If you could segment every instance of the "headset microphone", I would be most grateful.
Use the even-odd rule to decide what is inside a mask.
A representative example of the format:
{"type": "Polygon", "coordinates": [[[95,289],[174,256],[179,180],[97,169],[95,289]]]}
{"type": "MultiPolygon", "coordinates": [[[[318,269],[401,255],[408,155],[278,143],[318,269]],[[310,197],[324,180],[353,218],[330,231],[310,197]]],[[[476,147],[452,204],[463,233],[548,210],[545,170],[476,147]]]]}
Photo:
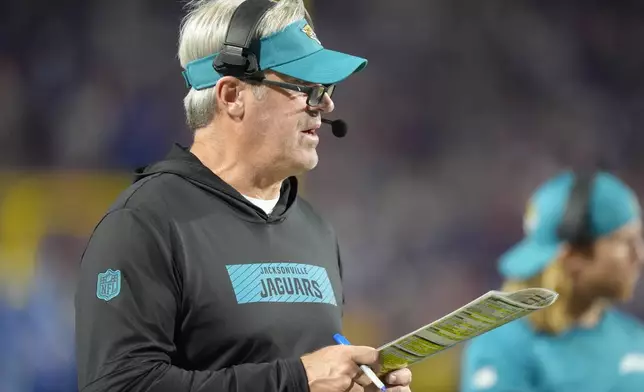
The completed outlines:
{"type": "Polygon", "coordinates": [[[348,128],[346,122],[340,119],[334,120],[323,119],[325,118],[321,119],[323,123],[329,124],[331,126],[333,135],[337,137],[337,138],[341,138],[345,136],[348,132],[348,128]]]}

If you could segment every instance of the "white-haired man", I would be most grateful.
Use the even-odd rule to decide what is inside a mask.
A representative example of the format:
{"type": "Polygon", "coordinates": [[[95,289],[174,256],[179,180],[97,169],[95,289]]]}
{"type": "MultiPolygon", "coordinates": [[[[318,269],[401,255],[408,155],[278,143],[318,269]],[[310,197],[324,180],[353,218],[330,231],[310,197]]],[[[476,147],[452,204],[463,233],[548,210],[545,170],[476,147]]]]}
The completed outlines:
{"type": "MultiPolygon", "coordinates": [[[[94,230],[81,262],[81,276],[76,297],[79,386],[82,391],[252,391],[307,392],[376,390],[360,369],[361,364],[377,366],[378,352],[372,347],[334,345],[333,335],[341,331],[343,295],[338,241],[333,231],[297,193],[297,175],[313,169],[319,160],[316,151],[321,114],[333,111],[333,86],[366,65],[365,59],[324,49],[313,31],[301,0],[284,0],[270,5],[257,27],[256,51],[261,72],[233,76],[215,71],[213,63],[222,48],[228,25],[241,0],[195,1],[182,26],[179,55],[190,91],[185,99],[187,122],[194,131],[194,142],[189,150],[176,145],[167,158],[138,172],[135,183],[121,195],[94,230]]],[[[405,368],[384,377],[392,391],[409,391],[411,372],[405,368]]]]}

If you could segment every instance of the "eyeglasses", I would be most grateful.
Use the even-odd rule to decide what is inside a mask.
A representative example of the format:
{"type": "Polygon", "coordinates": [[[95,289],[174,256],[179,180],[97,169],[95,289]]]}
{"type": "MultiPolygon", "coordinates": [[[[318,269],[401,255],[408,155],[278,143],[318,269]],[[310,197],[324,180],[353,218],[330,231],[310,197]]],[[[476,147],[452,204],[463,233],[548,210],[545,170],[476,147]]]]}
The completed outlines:
{"type": "Polygon", "coordinates": [[[262,84],[275,86],[294,91],[306,93],[307,95],[307,105],[313,107],[321,105],[325,93],[331,98],[336,86],[335,84],[330,85],[326,85],[307,86],[284,82],[275,81],[262,78],[252,79],[251,80],[262,84]]]}

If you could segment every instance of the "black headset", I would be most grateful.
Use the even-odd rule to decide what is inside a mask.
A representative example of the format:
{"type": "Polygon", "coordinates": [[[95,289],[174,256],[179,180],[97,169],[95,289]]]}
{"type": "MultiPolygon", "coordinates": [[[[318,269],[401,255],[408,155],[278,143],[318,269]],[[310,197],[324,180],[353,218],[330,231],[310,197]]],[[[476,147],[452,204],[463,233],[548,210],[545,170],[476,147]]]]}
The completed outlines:
{"type": "MultiPolygon", "coordinates": [[[[223,47],[213,61],[213,68],[221,75],[233,76],[242,79],[251,79],[260,72],[260,39],[255,37],[257,28],[262,18],[278,2],[271,0],[246,0],[239,5],[234,12],[228,27],[223,47]]],[[[322,122],[331,126],[333,135],[339,138],[346,136],[348,129],[347,125],[342,119],[330,120],[322,118],[322,122]]],[[[305,17],[309,25],[313,26],[309,13],[305,9],[305,17]]]]}
{"type": "Polygon", "coordinates": [[[213,62],[214,69],[221,75],[228,75],[240,78],[246,78],[252,76],[260,71],[259,46],[259,39],[255,39],[256,29],[263,16],[273,7],[278,3],[268,0],[246,0],[238,6],[234,12],[228,27],[224,44],[222,49],[213,62]]]}
{"type": "Polygon", "coordinates": [[[560,240],[565,241],[573,245],[589,245],[594,239],[591,227],[590,202],[595,176],[595,172],[581,170],[573,173],[574,177],[574,181],[565,209],[563,218],[558,228],[558,236],[560,240]]]}

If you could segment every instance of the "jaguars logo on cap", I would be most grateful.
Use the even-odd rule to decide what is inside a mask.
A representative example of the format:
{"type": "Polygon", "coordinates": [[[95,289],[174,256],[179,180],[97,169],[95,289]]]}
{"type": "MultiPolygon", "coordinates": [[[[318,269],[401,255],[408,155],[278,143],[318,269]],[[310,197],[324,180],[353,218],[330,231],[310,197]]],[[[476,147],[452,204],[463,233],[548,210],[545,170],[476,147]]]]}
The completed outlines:
{"type": "Polygon", "coordinates": [[[307,23],[302,29],[303,32],[310,38],[316,41],[317,43],[321,45],[321,43],[316,34],[311,26],[307,23]]]}
{"type": "Polygon", "coordinates": [[[525,235],[531,234],[537,226],[539,218],[538,216],[536,207],[531,200],[527,205],[523,220],[523,227],[525,235]]]}

